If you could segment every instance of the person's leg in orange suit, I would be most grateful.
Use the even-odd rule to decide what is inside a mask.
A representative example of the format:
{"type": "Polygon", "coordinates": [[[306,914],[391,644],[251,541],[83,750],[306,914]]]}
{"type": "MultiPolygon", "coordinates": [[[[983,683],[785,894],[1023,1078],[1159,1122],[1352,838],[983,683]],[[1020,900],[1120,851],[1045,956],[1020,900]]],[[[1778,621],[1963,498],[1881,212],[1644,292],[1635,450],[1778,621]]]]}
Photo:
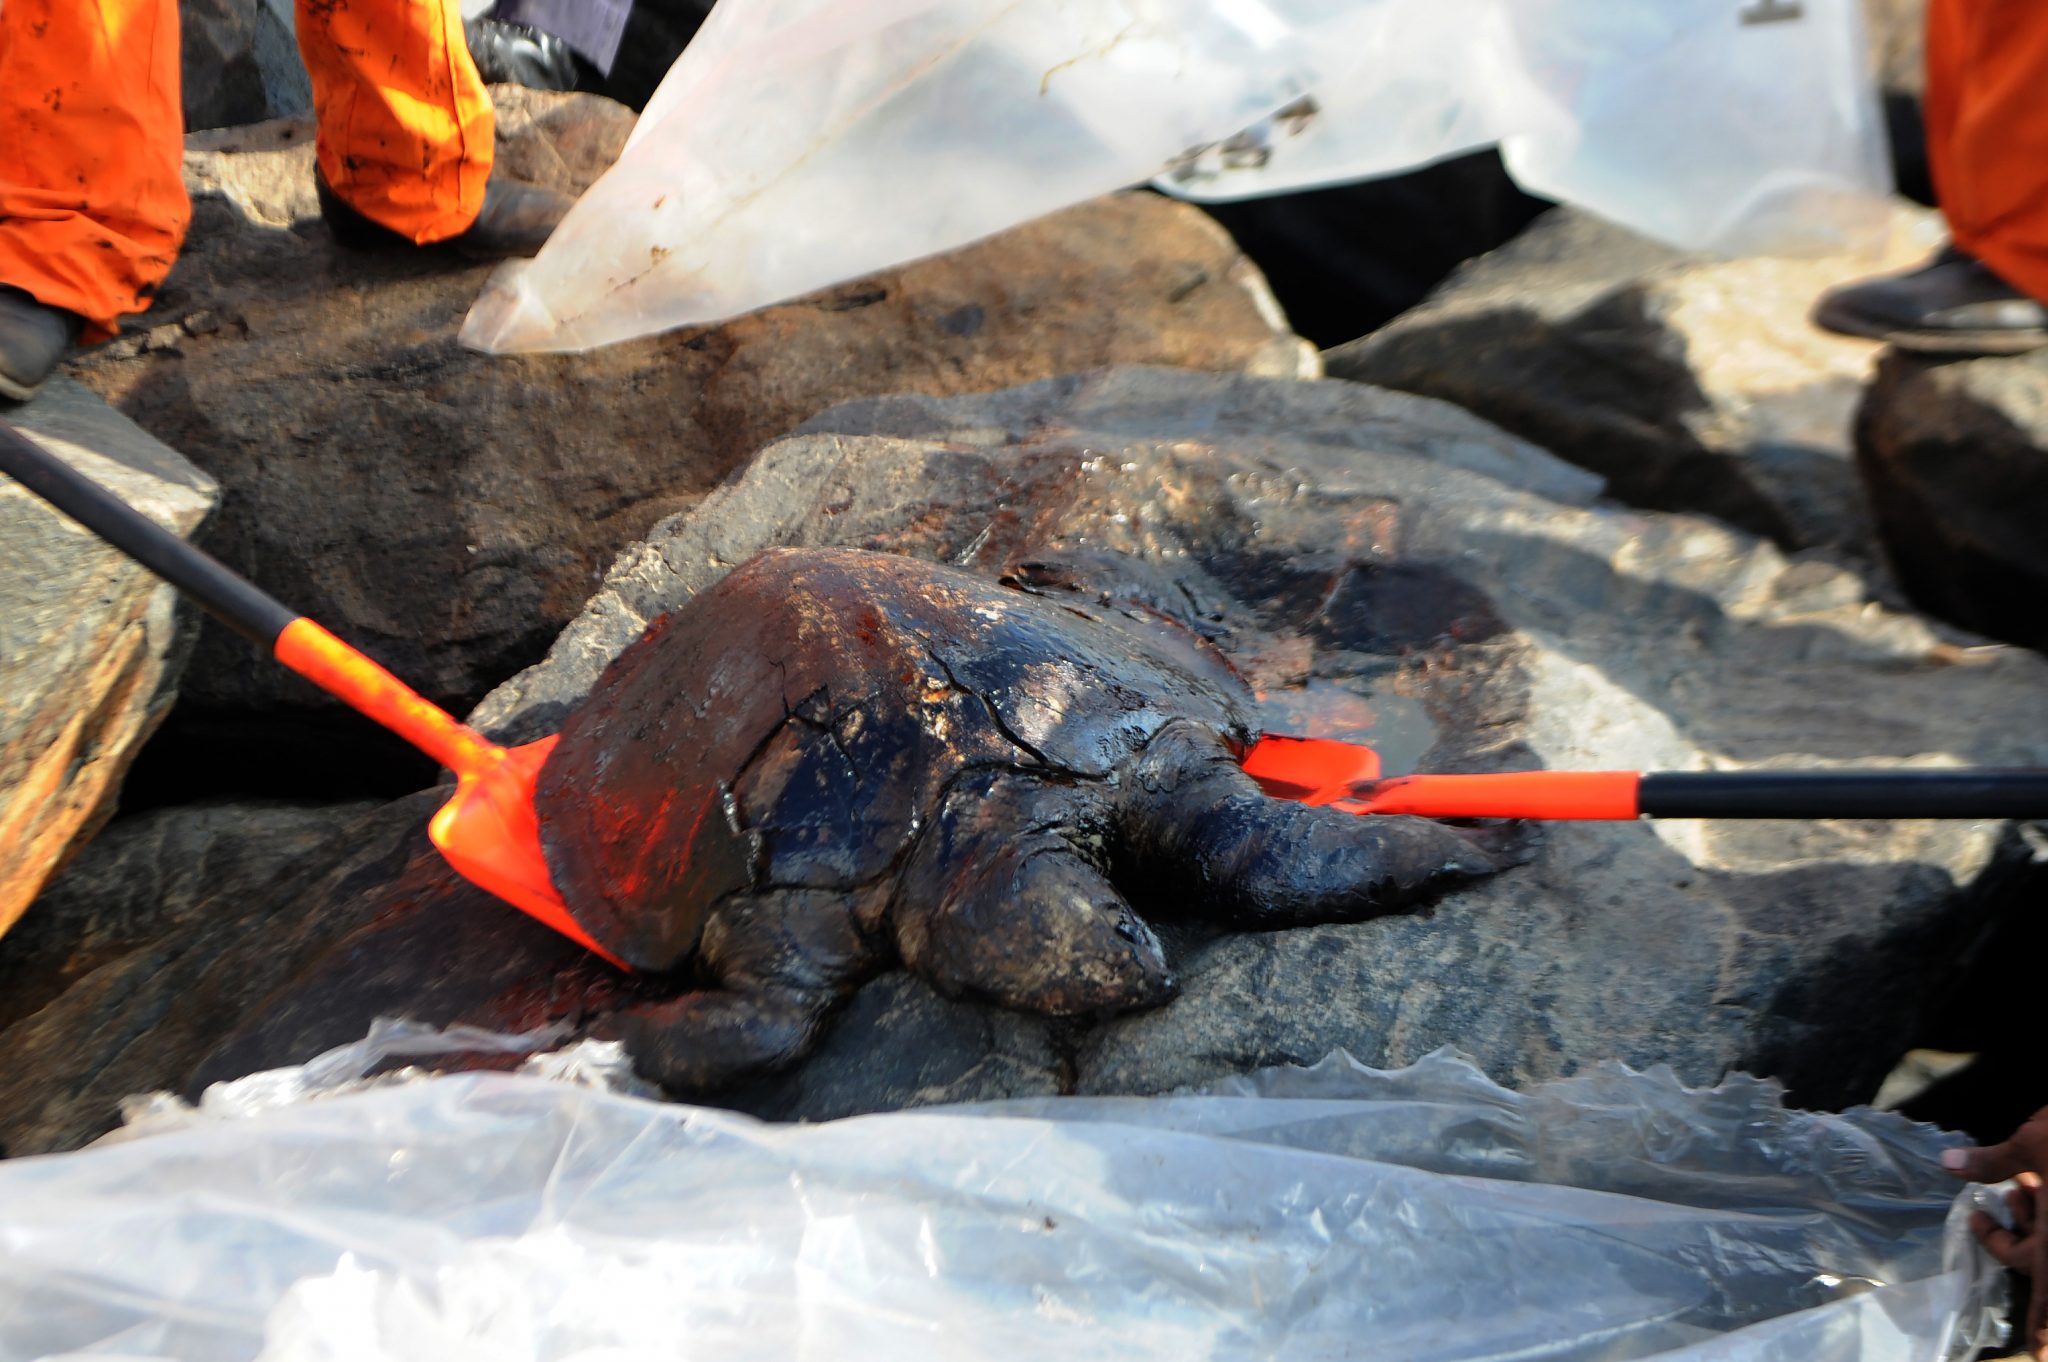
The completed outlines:
{"type": "Polygon", "coordinates": [[[1938,202],[1950,225],[1953,247],[1919,270],[1835,289],[1818,301],[1813,319],[1828,330],[1888,340],[1901,348],[1948,354],[2015,353],[2048,345],[2048,4],[2041,0],[1929,0],[1926,39],[1927,87],[1922,110],[1938,202]]]}
{"type": "Polygon", "coordinates": [[[480,214],[493,161],[494,109],[467,47],[457,0],[298,0],[296,26],[301,54],[310,75],[318,124],[317,165],[327,188],[365,219],[420,245],[461,236],[480,214]]]}
{"type": "Polygon", "coordinates": [[[171,268],[191,214],[180,171],[183,147],[179,71],[179,20],[176,0],[0,0],[0,284],[84,320],[89,337],[111,336],[116,318],[142,310],[171,268]]]}
{"type": "MultiPolygon", "coordinates": [[[[181,176],[182,130],[176,0],[0,0],[0,396],[22,400],[34,393],[76,337],[109,337],[119,316],[143,311],[174,261],[190,216],[181,176]]],[[[533,254],[570,204],[563,195],[492,178],[494,111],[466,44],[457,0],[298,0],[300,48],[311,77],[319,126],[316,155],[323,207],[339,234],[356,243],[457,241],[473,255],[533,254]]]]}
{"type": "Polygon", "coordinates": [[[371,246],[397,239],[419,245],[448,241],[475,256],[532,255],[573,202],[564,195],[492,176],[494,108],[468,48],[457,0],[297,0],[299,46],[311,79],[318,125],[317,162],[322,208],[339,237],[352,244],[371,246]]]}
{"type": "Polygon", "coordinates": [[[2035,299],[2048,302],[2048,7],[2039,0],[1932,0],[1928,15],[1925,115],[1929,156],[1938,198],[1956,246],[2035,299]]]}

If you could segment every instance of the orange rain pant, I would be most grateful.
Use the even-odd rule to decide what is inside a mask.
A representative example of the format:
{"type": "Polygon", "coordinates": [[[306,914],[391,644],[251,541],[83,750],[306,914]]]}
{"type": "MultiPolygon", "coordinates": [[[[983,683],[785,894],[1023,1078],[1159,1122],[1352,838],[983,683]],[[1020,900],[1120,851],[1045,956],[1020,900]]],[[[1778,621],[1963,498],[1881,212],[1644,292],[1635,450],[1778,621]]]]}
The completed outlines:
{"type": "MultiPolygon", "coordinates": [[[[0,0],[0,282],[88,319],[88,339],[111,336],[116,317],[144,310],[175,259],[191,214],[179,171],[183,149],[177,0],[0,0]]],[[[458,235],[476,219],[492,163],[494,119],[491,101],[466,47],[457,0],[297,0],[297,29],[318,116],[317,161],[329,187],[364,216],[422,245],[458,235]]]]}
{"type": "Polygon", "coordinates": [[[1938,198],[1957,247],[1979,259],[2012,285],[2040,300],[2048,301],[2048,0],[1932,0],[1927,17],[1927,87],[1924,105],[1929,154],[1938,198]]]}

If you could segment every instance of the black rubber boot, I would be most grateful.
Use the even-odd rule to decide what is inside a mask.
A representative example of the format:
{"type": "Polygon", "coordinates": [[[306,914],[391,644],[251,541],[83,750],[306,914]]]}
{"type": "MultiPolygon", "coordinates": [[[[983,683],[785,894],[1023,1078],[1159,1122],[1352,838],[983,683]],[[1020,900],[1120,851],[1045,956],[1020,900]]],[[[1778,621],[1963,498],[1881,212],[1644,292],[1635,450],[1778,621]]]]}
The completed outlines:
{"type": "Polygon", "coordinates": [[[1824,294],[1813,311],[1814,324],[1833,332],[1883,340],[1907,351],[1961,356],[2018,354],[2048,345],[2048,306],[2011,286],[1976,259],[1950,246],[1918,270],[1841,287],[1824,294]]]}
{"type": "Polygon", "coordinates": [[[487,185],[484,203],[472,227],[449,243],[464,254],[481,259],[534,256],[575,202],[575,197],[524,182],[493,176],[487,185]]]}
{"type": "MultiPolygon", "coordinates": [[[[475,221],[466,232],[440,243],[475,259],[496,259],[534,256],[574,202],[573,197],[534,185],[494,175],[487,184],[484,202],[475,221]]],[[[340,243],[358,249],[419,248],[411,240],[369,219],[347,204],[316,171],[316,188],[323,216],[340,243]]]]}
{"type": "Polygon", "coordinates": [[[84,326],[84,319],[67,311],[44,305],[22,290],[0,285],[0,397],[23,403],[35,395],[77,339],[84,326]]]}

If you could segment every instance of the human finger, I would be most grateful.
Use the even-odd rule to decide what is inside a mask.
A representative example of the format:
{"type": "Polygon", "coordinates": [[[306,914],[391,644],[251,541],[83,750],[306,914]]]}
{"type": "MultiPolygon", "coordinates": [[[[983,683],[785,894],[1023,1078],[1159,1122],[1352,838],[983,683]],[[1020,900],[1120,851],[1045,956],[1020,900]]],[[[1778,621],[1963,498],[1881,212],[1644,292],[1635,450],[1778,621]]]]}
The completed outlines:
{"type": "Polygon", "coordinates": [[[1995,1260],[2008,1268],[2031,1273],[2037,1254],[2037,1240],[2025,1238],[1999,1223],[1987,1213],[1979,1211],[1970,1216],[1970,1226],[1979,1241],[1995,1260]]]}
{"type": "Polygon", "coordinates": [[[1942,1166],[1950,1172],[1969,1181],[1988,1184],[2006,1181],[2029,1168],[2024,1153],[2011,1140],[1994,1145],[1979,1147],[1963,1147],[1944,1150],[1941,1156],[1942,1166]]]}

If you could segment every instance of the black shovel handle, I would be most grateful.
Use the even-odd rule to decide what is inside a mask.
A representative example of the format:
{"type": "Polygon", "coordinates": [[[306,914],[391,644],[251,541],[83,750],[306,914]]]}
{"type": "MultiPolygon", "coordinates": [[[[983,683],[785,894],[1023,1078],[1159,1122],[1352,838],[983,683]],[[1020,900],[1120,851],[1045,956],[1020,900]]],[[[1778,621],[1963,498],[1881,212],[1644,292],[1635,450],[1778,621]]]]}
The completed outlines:
{"type": "Polygon", "coordinates": [[[1638,799],[1641,815],[1658,818],[2005,818],[2048,819],[2048,770],[1965,768],[1918,770],[1765,770],[1653,773],[1641,777],[1638,799]]]}
{"type": "Polygon", "coordinates": [[[158,524],[64,462],[5,422],[0,420],[0,470],[110,544],[186,594],[220,620],[268,651],[273,648],[279,635],[298,615],[171,531],[158,524]]]}

